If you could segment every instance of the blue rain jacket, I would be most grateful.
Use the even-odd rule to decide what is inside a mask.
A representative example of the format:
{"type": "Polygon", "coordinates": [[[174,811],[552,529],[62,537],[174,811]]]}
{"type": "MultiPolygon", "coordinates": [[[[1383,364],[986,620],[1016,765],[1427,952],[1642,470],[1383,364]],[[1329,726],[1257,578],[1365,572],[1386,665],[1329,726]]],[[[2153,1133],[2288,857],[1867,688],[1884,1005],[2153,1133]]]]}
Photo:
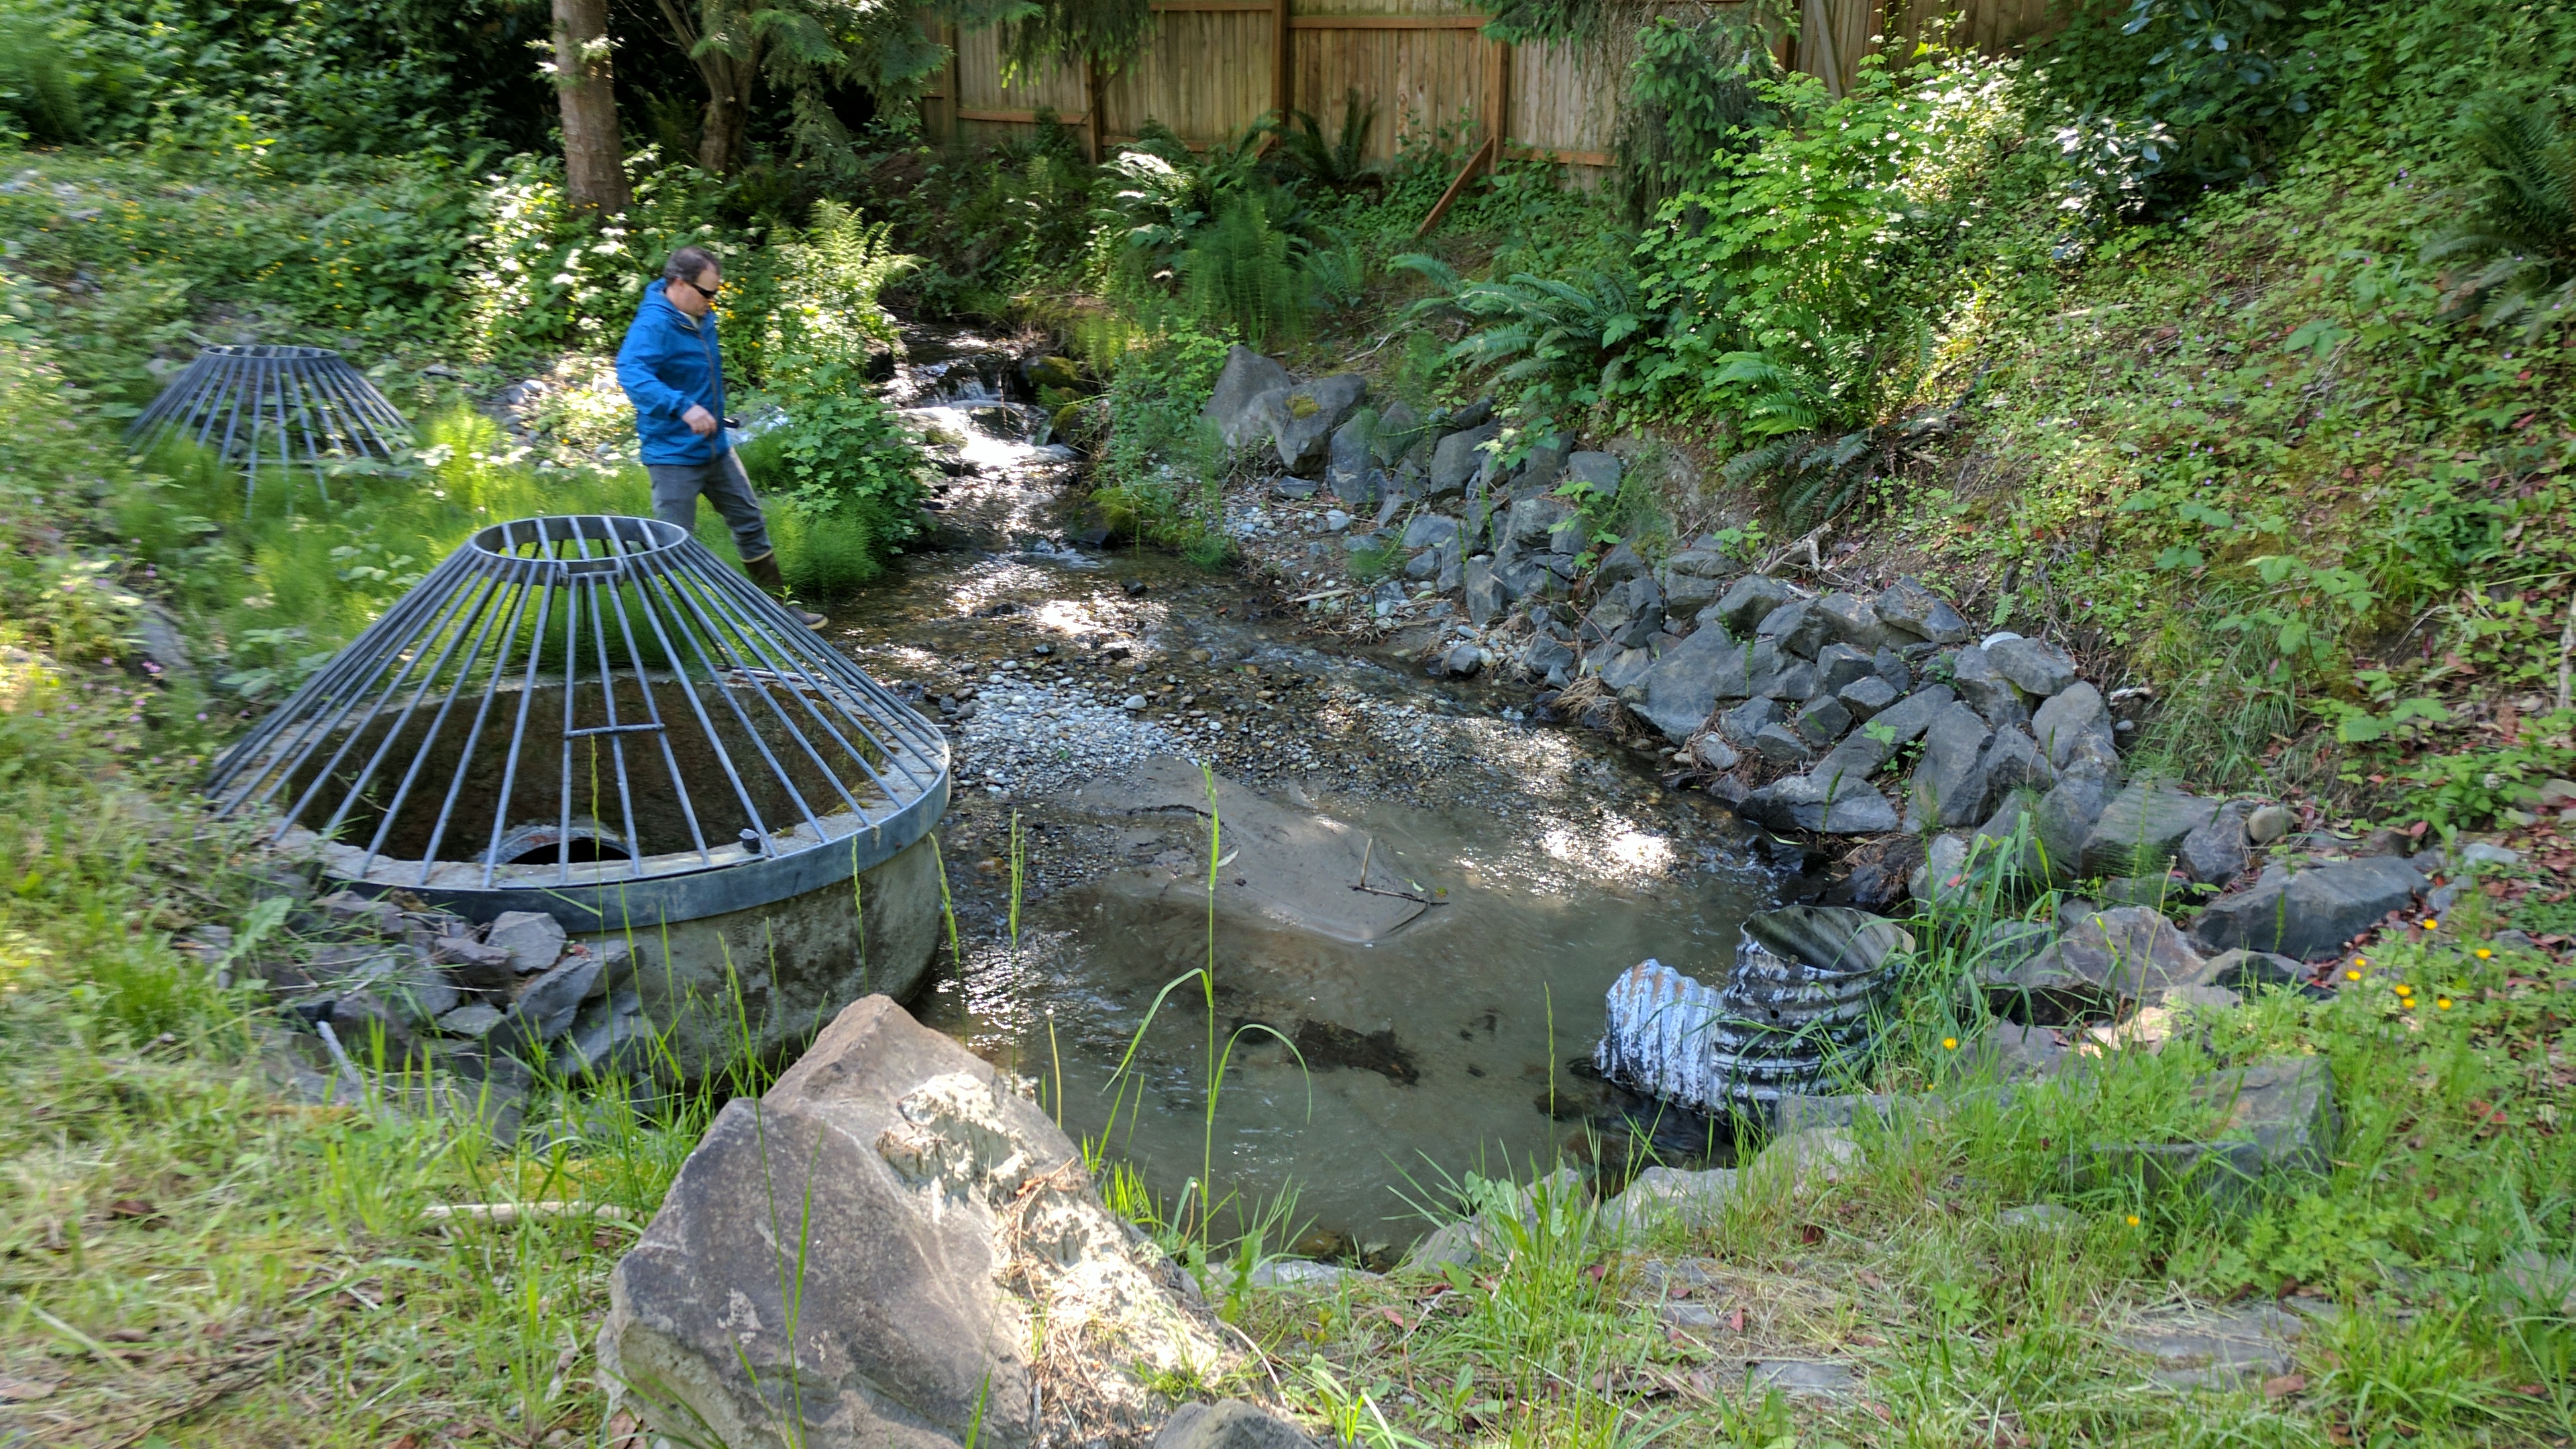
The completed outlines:
{"type": "Polygon", "coordinates": [[[715,461],[728,448],[723,427],[704,438],[692,432],[682,418],[692,405],[703,406],[720,421],[725,415],[721,357],[714,315],[694,320],[663,297],[663,283],[647,287],[616,358],[616,376],[635,410],[642,462],[649,464],[700,464],[715,461]]]}

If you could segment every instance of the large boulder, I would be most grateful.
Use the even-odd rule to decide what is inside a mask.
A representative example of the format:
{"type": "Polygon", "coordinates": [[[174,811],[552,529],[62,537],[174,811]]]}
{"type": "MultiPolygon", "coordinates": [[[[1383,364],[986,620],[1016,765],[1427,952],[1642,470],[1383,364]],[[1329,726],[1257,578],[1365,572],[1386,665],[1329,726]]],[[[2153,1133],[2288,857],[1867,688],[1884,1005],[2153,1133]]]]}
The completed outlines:
{"type": "Polygon", "coordinates": [[[1764,574],[1748,574],[1736,580],[1701,617],[1704,624],[1712,618],[1738,638],[1750,637],[1762,621],[1775,610],[1797,597],[1785,583],[1764,574]]]}
{"type": "Polygon", "coordinates": [[[1229,1398],[1212,1405],[1189,1403],[1179,1407],[1152,1442],[1152,1449],[1320,1449],[1319,1441],[1301,1428],[1249,1402],[1229,1398]]]}
{"type": "Polygon", "coordinates": [[[1552,533],[1574,516],[1574,510],[1566,501],[1550,496],[1541,495],[1521,498],[1512,503],[1498,529],[1506,543],[1523,547],[1543,546],[1552,533]]]}
{"type": "Polygon", "coordinates": [[[1282,468],[1299,475],[1326,464],[1332,436],[1366,396],[1367,380],[1356,374],[1338,374],[1262,395],[1250,411],[1266,424],[1282,468]]]}
{"type": "Polygon", "coordinates": [[[1478,628],[1485,627],[1501,614],[1509,602],[1496,580],[1492,559],[1484,557],[1466,559],[1463,568],[1463,590],[1464,602],[1471,621],[1478,628]]]}
{"type": "Polygon", "coordinates": [[[2244,823],[2250,807],[2243,801],[2224,803],[2209,820],[2185,836],[2178,848],[2178,863],[2189,880],[2202,884],[2223,885],[2243,872],[2250,861],[2250,848],[2244,823]]]}
{"type": "Polygon", "coordinates": [[[2114,748],[2112,722],[2102,696],[2093,684],[2077,681],[2049,697],[2032,716],[2031,730],[2055,767],[2065,769],[2085,741],[2097,742],[2105,753],[2114,748]]]}
{"type": "Polygon", "coordinates": [[[1741,684],[1745,648],[1716,627],[1703,627],[1659,658],[1639,682],[1646,696],[1638,712],[1676,744],[1698,733],[1714,708],[1729,673],[1741,684]]]}
{"type": "Polygon", "coordinates": [[[1657,577],[1667,596],[1668,606],[1676,612],[1694,612],[1714,603],[1728,580],[1741,570],[1740,565],[1720,551],[1692,549],[1672,554],[1658,571],[1657,577]]]}
{"type": "Polygon", "coordinates": [[[2072,686],[2076,676],[2075,662],[2067,651],[2048,641],[2019,637],[1996,640],[1985,647],[1988,657],[2003,676],[2031,696],[2046,699],[2072,686]]]}
{"type": "Polygon", "coordinates": [[[2092,877],[2148,876],[2163,873],[2185,838],[2208,822],[2216,812],[2216,803],[2153,781],[2141,781],[2109,797],[2087,834],[2080,865],[2081,874],[2092,877]]]}
{"type": "Polygon", "coordinates": [[[1362,409],[1338,425],[1330,436],[1324,481],[1343,504],[1354,509],[1369,503],[1373,479],[1382,478],[1375,453],[1379,419],[1362,409]]]}
{"type": "Polygon", "coordinates": [[[1433,548],[1457,539],[1460,533],[1460,526],[1457,520],[1440,514],[1426,512],[1417,514],[1407,522],[1402,534],[1402,547],[1409,549],[1433,548]]]}
{"type": "Polygon", "coordinates": [[[1828,617],[1811,601],[1794,599],[1777,607],[1757,622],[1754,631],[1756,639],[1772,641],[1783,653],[1799,659],[1813,660],[1832,636],[1828,617]]]}
{"type": "Polygon", "coordinates": [[[1934,717],[1924,735],[1923,755],[1912,777],[1907,820],[1909,828],[1970,826],[1983,821],[1993,792],[1985,752],[1995,733],[1978,711],[1963,702],[1952,702],[1934,717]]]}
{"type": "Polygon", "coordinates": [[[1563,472],[1573,480],[1579,481],[1592,490],[1605,493],[1616,493],[1624,470],[1620,461],[1615,455],[1599,451],[1576,451],[1567,456],[1563,472]]]}
{"type": "Polygon", "coordinates": [[[2048,877],[2061,882],[2074,880],[2080,873],[2086,842],[2110,795],[2109,788],[2102,779],[2069,775],[2052,788],[2040,799],[2034,818],[2034,838],[2044,855],[2048,877]]]}
{"type": "Polygon", "coordinates": [[[1827,620],[1836,641],[1871,654],[1905,637],[1879,619],[1871,602],[1845,591],[1835,591],[1815,600],[1818,611],[1827,620]]]}
{"type": "Polygon", "coordinates": [[[1826,834],[1881,834],[1899,829],[1899,815],[1883,795],[1866,784],[1865,777],[1838,772],[1829,776],[1821,771],[1787,777],[1754,791],[1734,807],[1741,817],[1775,829],[1797,829],[1826,834]]]}
{"type": "Polygon", "coordinates": [[[1515,491],[1524,494],[1552,489],[1559,484],[1573,451],[1570,441],[1561,436],[1553,436],[1532,446],[1526,456],[1514,484],[1515,491]]]}
{"type": "Polygon", "coordinates": [[[1236,1354],[1180,1301],[1167,1259],[1097,1202],[1072,1141],[993,1069],[947,1037],[917,1025],[889,998],[874,995],[851,1004],[764,1097],[731,1101],[681,1168],[652,1224],[613,1272],[597,1358],[613,1404],[636,1411],[658,1436],[751,1449],[950,1449],[1057,1442],[1142,1442],[1162,1415],[1148,1376],[1203,1377],[1236,1354]],[[1082,1396],[1038,1395],[1037,1384],[1078,1373],[1082,1396]],[[1130,1371],[1103,1375],[1085,1367],[1109,1361],[1130,1371]]]}
{"type": "Polygon", "coordinates": [[[2027,724],[2031,718],[2029,700],[2023,690],[2004,674],[1994,656],[1983,647],[1973,646],[1958,650],[1952,657],[1952,682],[1960,698],[1975,708],[1996,728],[2027,724]]]}
{"type": "Polygon", "coordinates": [[[1253,446],[1269,436],[1269,423],[1254,407],[1270,393],[1287,390],[1294,381],[1282,365],[1239,343],[1232,347],[1212,393],[1200,416],[1214,426],[1227,448],[1237,450],[1253,446]]]}
{"type": "Polygon", "coordinates": [[[1970,637],[1973,628],[1951,605],[1919,581],[1909,576],[1901,577],[1874,600],[1873,610],[1882,622],[1911,637],[1943,645],[1960,644],[1970,637]]]}
{"type": "Polygon", "coordinates": [[[1885,734],[1886,743],[1892,748],[1906,744],[1923,735],[1938,717],[1955,702],[1956,696],[1947,686],[1934,684],[1919,689],[1879,711],[1869,722],[1885,734]]]}
{"type": "Polygon", "coordinates": [[[2113,1186],[2149,1193],[2183,1187],[2223,1207],[2239,1206],[2286,1177],[2317,1178],[2329,1171],[2339,1129],[2330,1068],[2318,1057],[2271,1057],[2196,1078],[2189,1091],[2193,1100],[2221,1115],[2218,1125],[2207,1140],[2172,1142],[2093,1142],[2085,1155],[2071,1164],[2078,1188],[2096,1190],[2113,1186]]]}
{"type": "Polygon", "coordinates": [[[2193,923],[2192,935],[2204,950],[2216,952],[2239,948],[2308,960],[2327,956],[2390,913],[2407,908],[2424,885],[2423,877],[2406,861],[2391,856],[2308,865],[2278,864],[2266,867],[2251,888],[2214,901],[2193,923]]]}
{"type": "Polygon", "coordinates": [[[2169,989],[2200,983],[2206,964],[2171,923],[2149,907],[2131,906],[2077,912],[2051,944],[2007,970],[1989,968],[1980,974],[1989,999],[2000,1012],[2026,1022],[2053,1025],[2118,1014],[2169,989]]]}
{"type": "Polygon", "coordinates": [[[2044,791],[2054,785],[2056,778],[2054,771],[2031,738],[2017,726],[2000,726],[1986,749],[1984,761],[1992,790],[1997,794],[2015,790],[2044,791]]]}
{"type": "Polygon", "coordinates": [[[1449,433],[1432,450],[1428,473],[1428,493],[1433,497],[1461,491],[1482,469],[1486,460],[1485,445],[1500,435],[1501,425],[1496,422],[1449,433]]]}

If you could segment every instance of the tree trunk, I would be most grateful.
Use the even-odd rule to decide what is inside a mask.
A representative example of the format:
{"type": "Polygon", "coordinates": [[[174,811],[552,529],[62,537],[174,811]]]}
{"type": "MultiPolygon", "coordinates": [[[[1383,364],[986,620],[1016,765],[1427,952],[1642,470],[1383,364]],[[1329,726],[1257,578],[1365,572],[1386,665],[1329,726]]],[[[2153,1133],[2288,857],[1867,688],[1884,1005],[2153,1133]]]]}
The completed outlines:
{"type": "Polygon", "coordinates": [[[722,7],[722,0],[701,0],[702,12],[693,17],[680,0],[656,0],[678,46],[698,70],[709,96],[703,113],[698,162],[702,169],[721,176],[730,172],[739,153],[759,65],[759,36],[722,7]]]}
{"type": "Polygon", "coordinates": [[[751,67],[718,53],[700,58],[699,65],[710,94],[702,118],[699,159],[701,168],[719,175],[729,174],[739,153],[747,119],[751,67]]]}
{"type": "Polygon", "coordinates": [[[631,195],[623,172],[621,139],[612,88],[606,0],[552,0],[555,82],[559,99],[569,199],[577,210],[612,216],[630,209],[631,195]]]}

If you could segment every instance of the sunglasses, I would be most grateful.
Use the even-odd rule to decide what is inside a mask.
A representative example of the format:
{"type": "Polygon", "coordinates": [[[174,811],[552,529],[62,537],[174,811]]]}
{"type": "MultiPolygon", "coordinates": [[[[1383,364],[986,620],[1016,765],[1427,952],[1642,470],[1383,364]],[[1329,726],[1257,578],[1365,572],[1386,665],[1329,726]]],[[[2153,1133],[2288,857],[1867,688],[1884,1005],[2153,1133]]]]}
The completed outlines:
{"type": "Polygon", "coordinates": [[[722,287],[721,281],[716,289],[711,289],[700,286],[693,281],[683,280],[682,284],[689,287],[703,298],[709,301],[717,300],[722,287]]]}

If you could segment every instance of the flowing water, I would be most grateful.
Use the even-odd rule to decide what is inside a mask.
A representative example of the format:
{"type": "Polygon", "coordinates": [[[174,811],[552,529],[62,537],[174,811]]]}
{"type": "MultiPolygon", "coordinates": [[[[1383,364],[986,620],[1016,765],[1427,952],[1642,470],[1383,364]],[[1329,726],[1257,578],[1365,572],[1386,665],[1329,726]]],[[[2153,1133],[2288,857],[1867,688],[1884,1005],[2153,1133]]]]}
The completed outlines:
{"type": "MultiPolygon", "coordinates": [[[[1305,635],[1250,571],[1213,575],[1155,554],[1082,550],[1073,467],[1045,446],[1044,416],[1013,389],[1007,349],[972,338],[918,338],[894,397],[958,437],[947,494],[948,547],[916,551],[834,625],[870,670],[956,707],[959,801],[942,833],[967,941],[912,1009],[988,1058],[1035,1080],[1075,1136],[1103,1140],[1168,1207],[1211,1165],[1218,1199],[1246,1207],[1295,1191],[1295,1218],[1342,1248],[1404,1243],[1422,1228],[1410,1203],[1448,1200],[1460,1175],[1522,1173],[1595,1148],[1608,1101],[1575,1067],[1600,1035],[1610,981],[1645,956],[1703,972],[1732,956],[1741,920],[1776,901],[1780,876],[1731,817],[1699,797],[1665,794],[1630,754],[1591,733],[1524,722],[1519,692],[1435,679],[1391,654],[1305,635]],[[1375,912],[1358,931],[1259,905],[1277,852],[1220,839],[1213,891],[1206,810],[1195,785],[1153,800],[1119,796],[1156,756],[1205,761],[1252,816],[1331,837],[1295,888],[1326,915],[1375,912]],[[1210,1125],[1211,1026],[1226,1067],[1210,1125]],[[1170,984],[1212,967],[1214,1022],[1199,980],[1170,984]],[[1124,707],[1136,691],[1167,689],[1144,711],[1124,707]],[[1015,817],[1022,888],[1010,888],[1015,817]]],[[[1696,1124],[1663,1124],[1665,1149],[1691,1146],[1696,1124]]]]}

